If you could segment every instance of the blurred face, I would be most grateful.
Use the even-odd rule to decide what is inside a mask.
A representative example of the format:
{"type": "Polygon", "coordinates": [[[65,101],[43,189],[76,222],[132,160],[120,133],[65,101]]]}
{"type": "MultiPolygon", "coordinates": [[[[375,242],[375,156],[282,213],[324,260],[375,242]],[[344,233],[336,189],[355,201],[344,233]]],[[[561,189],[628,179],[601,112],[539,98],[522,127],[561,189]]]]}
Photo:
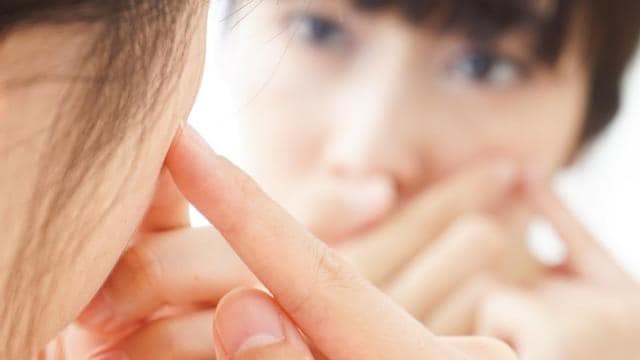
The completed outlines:
{"type": "MultiPolygon", "coordinates": [[[[3,38],[0,50],[0,161],[0,267],[0,301],[3,305],[3,320],[0,329],[1,338],[11,340],[16,348],[20,348],[25,337],[41,345],[78,315],[110,272],[141,220],[150,201],[167,149],[180,122],[185,120],[197,90],[202,64],[206,11],[198,11],[198,18],[192,20],[195,25],[193,38],[177,40],[188,50],[185,57],[173,73],[164,75],[171,78],[171,90],[161,94],[168,99],[161,108],[149,108],[124,131],[122,141],[111,135],[104,139],[98,134],[86,134],[82,136],[98,136],[90,142],[106,141],[112,144],[105,161],[100,163],[99,169],[92,168],[80,183],[52,183],[53,176],[67,170],[69,155],[74,157],[74,164],[88,165],[101,159],[89,149],[73,149],[70,139],[74,139],[74,129],[83,125],[80,121],[94,121],[77,114],[77,104],[86,99],[88,88],[87,83],[73,80],[82,75],[96,78],[104,74],[77,71],[92,71],[82,66],[100,25],[63,25],[26,28],[3,38]],[[74,197],[65,197],[57,206],[48,207],[54,193],[72,185],[74,197]],[[54,149],[51,137],[63,135],[54,149]]],[[[117,93],[108,92],[113,98],[105,101],[122,102],[117,93]]],[[[105,117],[102,121],[119,121],[105,117]]],[[[101,104],[101,99],[89,99],[101,104]]],[[[144,98],[137,103],[142,106],[144,98]]]]}
{"type": "Polygon", "coordinates": [[[411,24],[394,11],[369,12],[356,9],[350,1],[263,1],[237,23],[232,21],[228,42],[234,84],[241,101],[244,132],[251,170],[269,193],[282,203],[317,235],[329,242],[341,240],[380,221],[418,193],[462,166],[483,157],[506,157],[550,174],[565,164],[575,149],[586,105],[587,75],[577,41],[571,40],[555,66],[543,65],[529,52],[532,34],[522,31],[507,32],[487,45],[476,43],[457,31],[438,32],[427,26],[411,24]]]}

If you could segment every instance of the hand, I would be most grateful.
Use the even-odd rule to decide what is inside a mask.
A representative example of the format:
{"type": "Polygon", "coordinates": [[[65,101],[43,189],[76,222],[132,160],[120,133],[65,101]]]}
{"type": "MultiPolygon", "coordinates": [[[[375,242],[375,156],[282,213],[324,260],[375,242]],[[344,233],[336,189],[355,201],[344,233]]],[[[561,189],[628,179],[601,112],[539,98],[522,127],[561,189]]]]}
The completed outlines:
{"type": "Polygon", "coordinates": [[[505,160],[499,161],[480,161],[453,175],[419,195],[392,218],[367,234],[352,240],[342,246],[341,251],[363,274],[419,320],[423,320],[429,328],[439,334],[454,335],[467,335],[472,333],[476,306],[482,291],[483,278],[489,276],[500,276],[513,283],[521,283],[541,272],[541,266],[528,255],[524,242],[509,230],[495,210],[498,206],[514,202],[519,176],[519,172],[515,165],[505,160]]]}
{"type": "Polygon", "coordinates": [[[536,287],[519,289],[497,286],[487,294],[479,312],[478,333],[499,338],[509,342],[522,359],[640,359],[640,343],[636,340],[640,330],[640,288],[592,238],[575,219],[549,187],[531,181],[528,187],[527,198],[533,209],[553,224],[568,248],[568,258],[565,264],[549,273],[536,287]]]}
{"type": "Polygon", "coordinates": [[[360,275],[355,269],[320,241],[311,235],[263,193],[252,180],[230,163],[212,153],[206,144],[191,130],[186,130],[174,143],[166,163],[184,195],[212,222],[251,270],[272,293],[273,297],[247,290],[232,293],[219,304],[214,334],[219,359],[308,359],[313,357],[299,330],[304,334],[317,352],[330,359],[454,359],[461,358],[500,359],[512,357],[503,344],[489,339],[473,339],[451,340],[435,336],[360,275]]]}
{"type": "Polygon", "coordinates": [[[132,359],[210,359],[215,355],[211,337],[211,326],[214,316],[214,308],[220,298],[232,289],[242,285],[250,286],[258,282],[214,228],[193,229],[189,225],[188,204],[177,189],[169,172],[165,168],[160,177],[155,196],[139,230],[109,278],[81,317],[79,323],[71,326],[53,343],[49,351],[51,359],[78,359],[97,358],[105,352],[119,350],[132,359]]]}

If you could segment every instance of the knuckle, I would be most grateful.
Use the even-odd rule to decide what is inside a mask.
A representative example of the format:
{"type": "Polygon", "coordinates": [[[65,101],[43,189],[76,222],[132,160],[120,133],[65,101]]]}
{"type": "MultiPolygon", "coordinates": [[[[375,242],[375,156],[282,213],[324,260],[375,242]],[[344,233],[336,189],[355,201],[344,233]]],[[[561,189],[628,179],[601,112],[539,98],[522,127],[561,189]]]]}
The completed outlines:
{"type": "Polygon", "coordinates": [[[305,314],[305,316],[317,316],[319,321],[326,317],[323,308],[327,297],[334,295],[336,291],[341,292],[350,290],[354,290],[365,283],[363,279],[350,263],[345,260],[338,254],[334,251],[323,246],[319,246],[316,250],[315,263],[313,267],[314,271],[312,279],[307,288],[301,296],[297,296],[297,299],[290,309],[291,314],[305,314]]]}
{"type": "Polygon", "coordinates": [[[237,177],[237,182],[238,188],[244,198],[252,199],[255,198],[255,194],[260,191],[260,189],[257,184],[253,179],[243,174],[237,177]]]}
{"type": "Polygon", "coordinates": [[[330,249],[322,247],[317,257],[316,276],[316,284],[322,287],[351,287],[354,283],[358,283],[360,278],[352,265],[345,260],[338,254],[334,251],[330,249]]]}
{"type": "Polygon", "coordinates": [[[156,294],[161,294],[160,281],[163,277],[163,267],[161,261],[151,248],[142,244],[136,244],[126,251],[121,260],[121,264],[130,282],[133,275],[133,282],[143,291],[150,291],[156,294]]]}

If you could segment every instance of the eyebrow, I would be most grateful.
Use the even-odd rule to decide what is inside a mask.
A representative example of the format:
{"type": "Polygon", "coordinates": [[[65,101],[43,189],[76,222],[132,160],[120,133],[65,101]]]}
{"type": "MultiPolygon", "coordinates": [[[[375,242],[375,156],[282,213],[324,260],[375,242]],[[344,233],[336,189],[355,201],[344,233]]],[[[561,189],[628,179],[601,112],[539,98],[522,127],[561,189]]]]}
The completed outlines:
{"type": "MultiPolygon", "coordinates": [[[[275,4],[303,5],[309,8],[324,9],[328,6],[350,7],[352,11],[373,13],[380,12],[394,12],[413,26],[423,26],[440,33],[457,32],[473,41],[489,45],[500,40],[503,36],[516,31],[526,35],[531,41],[531,54],[538,60],[549,65],[553,65],[565,49],[572,15],[579,1],[575,0],[334,0],[330,2],[323,0],[274,0],[275,4]]],[[[244,0],[250,3],[264,0],[244,0]]]]}
{"type": "Polygon", "coordinates": [[[380,11],[390,9],[398,12],[409,21],[416,23],[428,22],[435,19],[439,26],[446,29],[450,27],[474,27],[495,28],[495,30],[506,30],[516,27],[525,27],[541,20],[542,17],[538,0],[522,0],[518,1],[512,0],[349,0],[356,9],[363,11],[380,11]]]}
{"type": "Polygon", "coordinates": [[[551,65],[557,60],[565,47],[567,41],[571,18],[577,3],[575,0],[342,0],[350,1],[355,9],[361,11],[394,11],[415,25],[426,26],[433,30],[444,32],[457,31],[475,41],[490,43],[513,31],[519,31],[531,35],[532,52],[538,60],[551,65]]]}

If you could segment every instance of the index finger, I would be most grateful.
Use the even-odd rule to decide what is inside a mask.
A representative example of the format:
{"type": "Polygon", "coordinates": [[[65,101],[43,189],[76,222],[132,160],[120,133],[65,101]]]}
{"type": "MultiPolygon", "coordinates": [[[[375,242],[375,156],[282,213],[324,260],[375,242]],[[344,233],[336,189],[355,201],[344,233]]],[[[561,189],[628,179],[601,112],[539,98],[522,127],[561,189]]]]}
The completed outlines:
{"type": "Polygon", "coordinates": [[[505,160],[487,160],[475,164],[445,179],[417,196],[414,200],[387,222],[360,238],[350,242],[344,246],[344,252],[372,282],[379,284],[383,283],[401,267],[443,233],[454,220],[467,214],[487,211],[506,199],[515,187],[518,173],[515,165],[505,160]],[[401,240],[401,246],[397,245],[401,240]]]}
{"type": "Polygon", "coordinates": [[[187,130],[175,142],[166,162],[183,194],[214,224],[252,271],[271,292],[288,314],[323,353],[334,359],[379,357],[381,353],[390,358],[438,358],[451,355],[450,349],[444,346],[418,322],[370,284],[365,281],[340,258],[293,220],[289,215],[266,196],[251,179],[229,162],[215,155],[193,130],[187,130]],[[407,357],[409,350],[421,352],[407,357]],[[391,347],[389,339],[395,339],[391,347]]]}
{"type": "Polygon", "coordinates": [[[566,264],[571,270],[594,280],[599,279],[610,284],[612,279],[627,279],[628,277],[618,266],[606,250],[596,242],[591,235],[564,204],[557,194],[548,185],[529,179],[527,183],[525,194],[530,205],[534,211],[545,218],[552,224],[567,247],[568,257],[566,264]]]}

